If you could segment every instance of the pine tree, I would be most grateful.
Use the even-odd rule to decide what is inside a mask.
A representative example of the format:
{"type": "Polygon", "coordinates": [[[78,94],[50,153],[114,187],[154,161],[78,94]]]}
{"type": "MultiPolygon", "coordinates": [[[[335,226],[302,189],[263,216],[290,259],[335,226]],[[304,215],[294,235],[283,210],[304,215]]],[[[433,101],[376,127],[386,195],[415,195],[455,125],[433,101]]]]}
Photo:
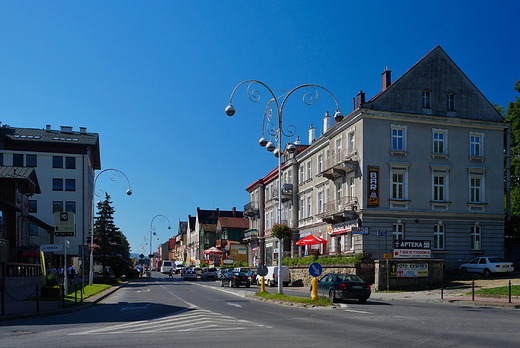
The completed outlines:
{"type": "Polygon", "coordinates": [[[113,271],[116,278],[120,278],[123,274],[125,270],[131,267],[130,252],[130,246],[125,236],[115,224],[113,216],[115,209],[111,206],[112,202],[109,195],[105,193],[105,200],[96,204],[98,210],[94,225],[94,241],[100,248],[94,251],[94,260],[103,264],[103,275],[106,275],[108,266],[113,271]]]}

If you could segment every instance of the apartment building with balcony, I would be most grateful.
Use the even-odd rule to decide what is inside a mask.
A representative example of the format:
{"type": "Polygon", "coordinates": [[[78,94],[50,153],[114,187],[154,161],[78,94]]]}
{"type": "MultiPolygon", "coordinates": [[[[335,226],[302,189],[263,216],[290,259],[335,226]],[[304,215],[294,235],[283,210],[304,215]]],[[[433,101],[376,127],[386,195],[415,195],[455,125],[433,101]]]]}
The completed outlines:
{"type": "MultiPolygon", "coordinates": [[[[380,259],[384,253],[391,253],[394,239],[431,241],[433,258],[445,259],[446,268],[455,268],[461,260],[466,260],[478,255],[504,255],[504,206],[503,173],[504,133],[507,127],[499,113],[441,48],[437,46],[393,83],[390,70],[385,69],[382,75],[382,91],[366,102],[362,91],[355,97],[355,109],[342,119],[332,120],[327,114],[323,120],[323,133],[316,138],[312,125],[309,131],[309,146],[298,150],[293,156],[284,153],[284,177],[290,168],[293,184],[293,200],[283,205],[292,205],[293,212],[297,217],[291,248],[293,255],[303,252],[293,243],[311,233],[327,239],[327,244],[314,248],[321,254],[349,254],[367,252],[380,259]],[[378,237],[378,231],[386,232],[387,238],[378,237]]],[[[268,186],[265,181],[265,236],[272,225],[268,186]]]]}

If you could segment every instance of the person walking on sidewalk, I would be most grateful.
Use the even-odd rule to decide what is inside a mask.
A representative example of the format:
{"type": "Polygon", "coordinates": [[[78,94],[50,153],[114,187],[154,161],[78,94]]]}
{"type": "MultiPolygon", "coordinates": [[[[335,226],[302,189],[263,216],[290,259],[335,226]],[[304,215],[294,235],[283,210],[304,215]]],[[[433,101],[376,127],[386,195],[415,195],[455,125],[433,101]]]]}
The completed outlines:
{"type": "Polygon", "coordinates": [[[58,275],[60,284],[63,284],[64,282],[64,269],[61,265],[58,270],[58,275]]]}
{"type": "Polygon", "coordinates": [[[69,285],[73,285],[74,276],[76,272],[72,265],[71,264],[67,270],[67,274],[69,282],[69,285]]]}

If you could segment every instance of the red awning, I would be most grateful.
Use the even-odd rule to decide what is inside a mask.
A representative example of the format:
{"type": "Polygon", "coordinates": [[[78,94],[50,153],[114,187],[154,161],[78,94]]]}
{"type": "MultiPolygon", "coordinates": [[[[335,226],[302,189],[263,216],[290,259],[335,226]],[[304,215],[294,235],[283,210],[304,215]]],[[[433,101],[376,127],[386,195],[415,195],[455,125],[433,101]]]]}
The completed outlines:
{"type": "Polygon", "coordinates": [[[296,245],[308,245],[319,244],[323,244],[327,243],[327,241],[321,237],[315,236],[311,234],[296,242],[296,245]]]}
{"type": "Polygon", "coordinates": [[[34,249],[30,249],[30,250],[23,254],[22,253],[22,257],[29,258],[39,258],[40,256],[40,252],[39,252],[34,249]]]}

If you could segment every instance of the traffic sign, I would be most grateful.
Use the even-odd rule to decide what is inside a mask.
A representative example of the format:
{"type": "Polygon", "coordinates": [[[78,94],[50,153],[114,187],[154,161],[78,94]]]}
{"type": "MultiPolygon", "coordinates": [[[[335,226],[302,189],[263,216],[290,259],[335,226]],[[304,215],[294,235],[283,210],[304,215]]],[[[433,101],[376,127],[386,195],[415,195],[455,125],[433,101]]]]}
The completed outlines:
{"type": "Polygon", "coordinates": [[[266,266],[264,265],[262,265],[258,267],[257,271],[257,275],[263,277],[261,276],[266,276],[268,272],[268,270],[266,266]]]}
{"type": "Polygon", "coordinates": [[[384,254],[384,258],[387,259],[391,259],[392,258],[392,254],[384,254]]]}
{"type": "Polygon", "coordinates": [[[63,245],[61,244],[45,244],[40,246],[40,250],[44,252],[57,252],[62,250],[63,249],[63,245]]]}
{"type": "Polygon", "coordinates": [[[309,267],[309,272],[311,276],[316,277],[320,276],[322,272],[322,267],[319,263],[313,262],[309,267]]]}
{"type": "Polygon", "coordinates": [[[385,230],[378,230],[377,232],[377,236],[380,237],[387,237],[387,231],[385,230]]]}

